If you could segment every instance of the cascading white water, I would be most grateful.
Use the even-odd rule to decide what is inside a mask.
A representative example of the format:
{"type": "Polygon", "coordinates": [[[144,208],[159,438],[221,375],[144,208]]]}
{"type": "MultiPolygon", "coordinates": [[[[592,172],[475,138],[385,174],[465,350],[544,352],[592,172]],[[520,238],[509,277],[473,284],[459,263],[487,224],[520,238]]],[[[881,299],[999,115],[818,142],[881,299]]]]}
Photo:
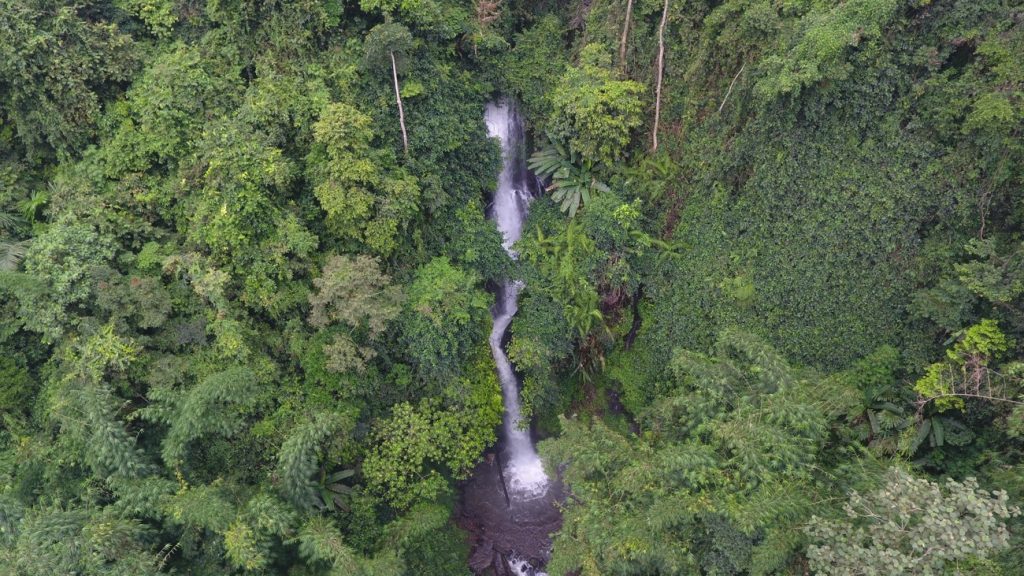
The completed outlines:
{"type": "MultiPolygon", "coordinates": [[[[476,467],[471,478],[462,485],[457,518],[460,526],[467,530],[473,543],[468,561],[470,569],[476,574],[496,574],[522,576],[546,576],[541,567],[551,558],[552,546],[550,535],[558,530],[562,521],[558,503],[562,501],[563,491],[557,475],[548,478],[522,419],[517,377],[502,344],[517,309],[519,293],[525,287],[521,281],[509,280],[496,288],[496,300],[492,310],[493,327],[489,342],[502,389],[505,412],[497,450],[488,454],[476,467]]],[[[514,102],[498,101],[486,106],[485,119],[489,134],[500,140],[503,156],[502,169],[488,214],[502,234],[504,248],[514,260],[518,256],[512,248],[522,232],[537,180],[526,170],[523,131],[514,102]]]]}
{"type": "MultiPolygon", "coordinates": [[[[504,406],[503,439],[507,456],[504,473],[509,498],[514,501],[532,500],[544,496],[550,483],[531,439],[527,424],[520,422],[521,413],[517,377],[502,345],[503,338],[517,310],[518,296],[524,284],[516,279],[503,284],[493,312],[493,327],[489,340],[503,392],[504,406]]],[[[513,259],[518,256],[511,247],[520,237],[527,212],[530,196],[526,183],[526,172],[522,167],[522,130],[514,106],[506,101],[488,103],[485,117],[489,134],[500,139],[503,155],[503,163],[492,205],[492,217],[503,236],[503,246],[513,259]]]]}

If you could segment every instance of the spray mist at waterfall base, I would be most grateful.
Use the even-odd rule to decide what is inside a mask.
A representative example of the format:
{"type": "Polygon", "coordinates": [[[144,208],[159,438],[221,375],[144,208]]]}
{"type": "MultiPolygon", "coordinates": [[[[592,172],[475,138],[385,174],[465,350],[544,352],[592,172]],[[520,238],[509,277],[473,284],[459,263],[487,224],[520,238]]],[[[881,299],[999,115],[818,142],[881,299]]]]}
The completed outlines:
{"type": "Polygon", "coordinates": [[[501,468],[505,463],[500,445],[497,451],[491,453],[474,470],[472,478],[464,484],[457,514],[457,523],[470,534],[472,548],[469,563],[470,569],[477,574],[493,574],[497,576],[538,576],[544,573],[540,570],[550,557],[551,543],[550,535],[560,527],[562,519],[556,503],[561,500],[561,487],[557,481],[552,482],[543,496],[532,500],[514,501],[506,500],[501,468]]]}
{"type": "MultiPolygon", "coordinates": [[[[469,566],[477,574],[536,576],[543,574],[540,570],[550,556],[551,546],[550,534],[559,528],[562,519],[556,504],[561,501],[562,489],[558,480],[549,478],[537,453],[528,423],[520,421],[519,379],[505,351],[509,327],[518,309],[518,295],[525,285],[517,279],[503,281],[495,291],[495,303],[492,309],[493,326],[489,342],[502,390],[505,411],[498,444],[475,469],[472,477],[462,487],[457,520],[474,541],[469,566]]],[[[486,120],[489,134],[501,140],[503,163],[489,213],[503,237],[503,246],[512,258],[518,257],[512,247],[521,234],[531,197],[531,175],[526,171],[522,124],[513,103],[500,101],[487,105],[486,120]]]]}

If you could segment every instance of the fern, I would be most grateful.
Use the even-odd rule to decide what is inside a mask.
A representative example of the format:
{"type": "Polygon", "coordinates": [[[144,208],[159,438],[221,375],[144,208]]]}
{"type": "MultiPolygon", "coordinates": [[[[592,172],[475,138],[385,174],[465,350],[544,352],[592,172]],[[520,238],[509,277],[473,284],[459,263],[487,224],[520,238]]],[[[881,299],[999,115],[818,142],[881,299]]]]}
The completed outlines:
{"type": "Polygon", "coordinates": [[[237,366],[209,375],[197,385],[186,391],[177,390],[170,387],[154,387],[149,394],[152,405],[139,411],[140,417],[167,424],[170,428],[163,442],[163,458],[169,464],[181,464],[185,456],[190,442],[207,435],[232,436],[241,430],[244,424],[243,417],[255,407],[259,388],[256,376],[250,368],[237,366]]]}
{"type": "Polygon", "coordinates": [[[96,333],[83,341],[74,341],[62,352],[61,365],[65,373],[54,385],[50,393],[50,410],[66,438],[81,449],[85,462],[98,478],[137,477],[146,470],[140,452],[136,447],[134,438],[129,435],[117,413],[117,407],[124,402],[116,396],[110,382],[111,377],[126,369],[138,354],[138,348],[133,341],[116,335],[111,325],[107,325],[96,333]]]}
{"type": "Polygon", "coordinates": [[[219,486],[202,485],[204,486],[186,487],[175,494],[164,498],[162,504],[162,511],[167,519],[173,523],[181,526],[196,527],[218,533],[224,533],[238,513],[235,505],[229,500],[230,496],[226,489],[219,486]]]}
{"type": "Polygon", "coordinates": [[[415,506],[398,520],[388,525],[385,531],[385,538],[388,543],[388,548],[404,549],[409,542],[424,538],[437,531],[443,529],[450,515],[450,511],[445,507],[437,504],[423,503],[415,506]]]}
{"type": "Polygon", "coordinates": [[[327,563],[336,573],[358,575],[361,571],[357,557],[350,547],[345,544],[341,533],[335,525],[328,518],[318,516],[310,519],[303,525],[298,536],[300,555],[308,561],[315,563],[327,563]]]}
{"type": "Polygon", "coordinates": [[[31,223],[36,223],[40,210],[50,203],[51,193],[57,190],[57,186],[51,183],[48,191],[38,190],[19,204],[20,209],[24,218],[31,223]]]}
{"type": "Polygon", "coordinates": [[[27,513],[19,525],[15,544],[0,551],[0,569],[3,573],[36,576],[55,574],[123,575],[156,576],[158,572],[148,541],[150,530],[143,522],[111,513],[108,509],[66,508],[54,506],[34,509],[27,513]]]}
{"type": "Polygon", "coordinates": [[[324,473],[319,485],[313,482],[312,478],[318,469],[321,444],[329,438],[340,435],[345,436],[351,431],[351,424],[339,415],[332,413],[321,413],[297,428],[283,443],[278,455],[277,475],[282,493],[294,506],[301,508],[316,506],[322,508],[342,504],[339,497],[349,490],[339,482],[353,475],[351,470],[344,470],[328,475],[324,473]]]}

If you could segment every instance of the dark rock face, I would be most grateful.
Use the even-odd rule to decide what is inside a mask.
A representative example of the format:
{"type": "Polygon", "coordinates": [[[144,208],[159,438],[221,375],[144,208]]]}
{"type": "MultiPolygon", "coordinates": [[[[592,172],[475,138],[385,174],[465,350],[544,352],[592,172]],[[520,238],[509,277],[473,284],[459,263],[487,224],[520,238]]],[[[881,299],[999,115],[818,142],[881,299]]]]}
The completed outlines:
{"type": "Polygon", "coordinates": [[[468,533],[472,547],[469,563],[471,570],[477,575],[510,576],[530,576],[543,574],[541,569],[550,557],[551,547],[551,535],[561,527],[561,514],[558,507],[562,493],[561,483],[556,480],[552,482],[546,494],[533,500],[519,501],[507,499],[500,472],[500,451],[490,453],[475,469],[472,477],[462,485],[462,495],[456,513],[456,522],[468,533]]]}

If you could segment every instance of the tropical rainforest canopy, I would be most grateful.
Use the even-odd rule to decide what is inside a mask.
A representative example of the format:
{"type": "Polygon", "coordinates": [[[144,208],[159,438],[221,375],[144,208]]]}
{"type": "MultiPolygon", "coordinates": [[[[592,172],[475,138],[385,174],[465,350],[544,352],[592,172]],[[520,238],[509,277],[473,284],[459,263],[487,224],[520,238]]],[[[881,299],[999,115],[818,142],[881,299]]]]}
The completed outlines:
{"type": "Polygon", "coordinates": [[[522,401],[542,437],[541,453],[568,491],[548,571],[560,575],[972,574],[1014,576],[1024,569],[1024,148],[1024,3],[1013,0],[0,0],[0,573],[16,575],[453,575],[469,573],[467,536],[451,519],[460,484],[494,443],[504,407],[488,343],[492,283],[513,277],[526,280],[507,351],[523,377],[522,401]],[[484,104],[500,95],[515,98],[526,121],[531,167],[544,181],[512,261],[485,212],[502,159],[483,122],[484,104]]]}

